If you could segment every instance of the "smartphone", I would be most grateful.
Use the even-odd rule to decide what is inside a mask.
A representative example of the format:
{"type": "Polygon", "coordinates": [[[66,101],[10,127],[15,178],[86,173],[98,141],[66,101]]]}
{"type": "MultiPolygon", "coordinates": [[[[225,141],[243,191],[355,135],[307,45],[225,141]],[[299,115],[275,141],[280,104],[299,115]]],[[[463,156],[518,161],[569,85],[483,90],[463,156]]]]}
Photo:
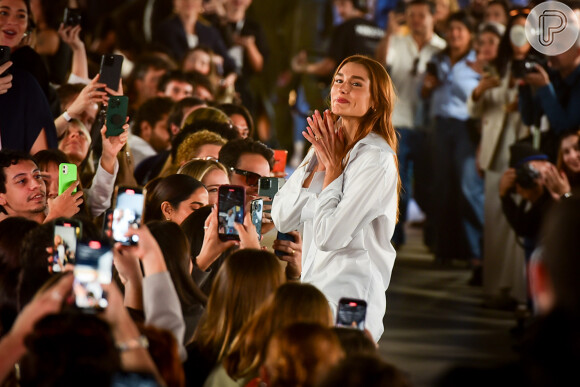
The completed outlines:
{"type": "Polygon", "coordinates": [[[252,200],[250,208],[251,208],[251,214],[252,222],[256,228],[257,233],[258,235],[258,239],[261,240],[262,219],[263,213],[263,199],[260,198],[252,200]]]}
{"type": "Polygon", "coordinates": [[[428,62],[426,66],[426,73],[431,75],[438,79],[439,79],[437,65],[433,62],[428,62]]]}
{"type": "MultiPolygon", "coordinates": [[[[277,239],[282,240],[286,240],[290,241],[295,242],[295,240],[294,236],[288,233],[284,233],[278,232],[277,235],[277,239]]],[[[288,253],[278,250],[274,250],[275,254],[280,257],[285,255],[289,255],[288,253]]]]}
{"type": "MultiPolygon", "coordinates": [[[[10,61],[11,55],[11,51],[10,47],[6,46],[0,46],[0,66],[4,64],[9,61],[10,61]]],[[[4,73],[0,74],[0,77],[3,77],[9,74],[9,72],[7,69],[4,73]]]]}
{"type": "Polygon", "coordinates": [[[111,246],[102,241],[93,240],[86,244],[78,243],[76,264],[74,270],[73,290],[76,307],[86,312],[96,312],[101,311],[109,305],[104,291],[101,285],[111,283],[113,271],[113,254],[111,246]]]}
{"type": "MultiPolygon", "coordinates": [[[[58,190],[58,194],[61,195],[65,191],[73,184],[78,180],[77,171],[77,165],[70,163],[61,163],[59,165],[58,190]]],[[[77,193],[77,188],[73,189],[73,193],[77,193]]]]}
{"type": "Polygon", "coordinates": [[[123,133],[123,126],[126,122],[127,113],[128,109],[128,96],[110,96],[107,108],[106,119],[106,137],[117,136],[123,133]]]}
{"type": "Polygon", "coordinates": [[[272,172],[278,175],[281,174],[285,174],[285,170],[287,161],[287,156],[288,152],[287,150],[283,150],[277,149],[278,150],[274,150],[274,164],[272,170],[272,172]]]}
{"type": "Polygon", "coordinates": [[[341,298],[338,303],[338,307],[336,321],[336,326],[341,327],[348,327],[363,330],[365,329],[365,324],[367,304],[365,300],[350,298],[341,298]]]}
{"type": "Polygon", "coordinates": [[[146,190],[143,188],[119,186],[115,190],[115,197],[113,209],[113,218],[111,223],[112,235],[113,240],[124,245],[134,245],[138,243],[138,236],[134,235],[127,238],[126,233],[132,228],[134,229],[139,227],[143,215],[146,190]]]}
{"type": "Polygon", "coordinates": [[[113,90],[118,91],[119,85],[121,78],[121,71],[122,65],[124,58],[122,55],[112,54],[104,54],[101,58],[100,69],[100,73],[99,82],[106,84],[109,88],[113,90]]]}
{"type": "Polygon", "coordinates": [[[64,9],[63,24],[66,26],[76,26],[81,24],[81,22],[82,18],[80,9],[72,8],[68,8],[68,7],[64,9]]]}
{"type": "Polygon", "coordinates": [[[62,272],[67,264],[75,264],[77,248],[77,244],[82,235],[82,228],[81,224],[78,220],[70,218],[59,218],[54,221],[53,240],[53,251],[52,260],[49,264],[49,273],[55,273],[62,272]]]}
{"type": "Polygon", "coordinates": [[[285,179],[281,177],[261,177],[259,180],[258,196],[263,196],[272,199],[283,185],[285,184],[285,179]]]}
{"type": "Polygon", "coordinates": [[[234,227],[234,222],[243,223],[244,217],[245,193],[245,188],[241,186],[231,185],[223,185],[219,187],[218,194],[218,235],[220,239],[224,241],[231,240],[239,240],[239,236],[234,227]]]}

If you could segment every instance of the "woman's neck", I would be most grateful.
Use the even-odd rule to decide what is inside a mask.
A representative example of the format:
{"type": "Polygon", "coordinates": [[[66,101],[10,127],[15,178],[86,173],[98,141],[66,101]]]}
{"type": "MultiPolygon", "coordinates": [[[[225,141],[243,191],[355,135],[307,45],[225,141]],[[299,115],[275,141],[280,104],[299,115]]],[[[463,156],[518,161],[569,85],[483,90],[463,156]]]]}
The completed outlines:
{"type": "Polygon", "coordinates": [[[185,30],[187,34],[195,34],[195,25],[197,21],[198,17],[198,13],[193,13],[189,14],[183,15],[179,15],[180,20],[181,20],[185,30]]]}

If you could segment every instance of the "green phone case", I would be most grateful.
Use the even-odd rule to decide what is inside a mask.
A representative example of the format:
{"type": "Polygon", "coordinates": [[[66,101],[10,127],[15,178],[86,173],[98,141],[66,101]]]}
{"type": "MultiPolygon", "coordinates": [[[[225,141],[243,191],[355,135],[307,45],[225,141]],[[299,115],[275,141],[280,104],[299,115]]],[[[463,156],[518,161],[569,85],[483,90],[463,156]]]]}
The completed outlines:
{"type": "Polygon", "coordinates": [[[128,96],[110,96],[107,109],[106,118],[106,126],[107,128],[106,133],[106,137],[117,136],[123,133],[123,126],[126,122],[127,113],[128,109],[128,96]]]}
{"type": "MultiPolygon", "coordinates": [[[[59,190],[59,196],[75,182],[77,181],[77,165],[70,163],[61,163],[59,166],[59,178],[58,182],[59,190]]],[[[76,187],[73,192],[74,193],[78,192],[77,191],[76,187]]]]}

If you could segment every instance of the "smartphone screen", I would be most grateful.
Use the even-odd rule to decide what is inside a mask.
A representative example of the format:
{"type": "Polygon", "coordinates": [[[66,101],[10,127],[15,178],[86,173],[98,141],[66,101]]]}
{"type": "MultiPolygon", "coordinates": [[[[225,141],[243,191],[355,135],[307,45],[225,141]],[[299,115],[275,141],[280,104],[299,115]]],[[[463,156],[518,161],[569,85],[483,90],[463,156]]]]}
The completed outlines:
{"type": "Polygon", "coordinates": [[[365,330],[365,323],[367,304],[364,300],[348,298],[343,298],[339,299],[336,322],[336,326],[355,328],[361,330],[365,330]]]}
{"type": "Polygon", "coordinates": [[[243,223],[244,216],[245,190],[243,186],[227,185],[223,185],[219,187],[218,196],[218,233],[221,240],[239,240],[239,236],[234,227],[234,223],[243,223]]]}
{"type": "Polygon", "coordinates": [[[104,54],[101,58],[99,82],[104,83],[111,89],[117,91],[119,87],[119,83],[121,78],[121,70],[124,57],[122,55],[110,54],[104,54]]]}
{"type": "Polygon", "coordinates": [[[54,273],[62,272],[67,264],[75,264],[77,249],[77,244],[81,237],[81,223],[74,219],[57,219],[54,226],[53,251],[52,261],[49,265],[49,272],[54,273]]]}
{"type": "Polygon", "coordinates": [[[123,187],[118,187],[117,190],[111,226],[113,240],[126,245],[133,245],[138,243],[138,237],[135,235],[128,237],[126,235],[130,228],[138,228],[141,222],[143,211],[145,194],[144,189],[123,187]]]}
{"type": "Polygon", "coordinates": [[[252,200],[251,205],[251,214],[252,222],[256,228],[259,241],[261,238],[262,221],[263,211],[263,199],[260,198],[252,200]]]}
{"type": "Polygon", "coordinates": [[[111,283],[112,277],[113,253],[111,247],[99,241],[92,241],[87,244],[79,243],[77,251],[77,262],[75,266],[73,288],[76,307],[88,311],[97,311],[105,308],[109,305],[101,285],[111,283]]]}
{"type": "MultiPolygon", "coordinates": [[[[60,163],[59,166],[59,179],[58,183],[59,191],[59,196],[75,182],[77,181],[77,165],[70,163],[60,163]]],[[[76,187],[73,191],[73,194],[77,192],[76,187]]]]}

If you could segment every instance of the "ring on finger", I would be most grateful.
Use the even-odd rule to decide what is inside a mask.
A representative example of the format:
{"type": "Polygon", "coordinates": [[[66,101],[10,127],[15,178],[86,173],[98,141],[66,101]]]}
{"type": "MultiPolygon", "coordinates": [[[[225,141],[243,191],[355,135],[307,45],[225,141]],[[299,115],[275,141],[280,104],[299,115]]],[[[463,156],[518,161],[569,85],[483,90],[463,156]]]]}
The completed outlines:
{"type": "Polygon", "coordinates": [[[291,255],[295,255],[296,251],[293,249],[291,249],[291,255]]]}

